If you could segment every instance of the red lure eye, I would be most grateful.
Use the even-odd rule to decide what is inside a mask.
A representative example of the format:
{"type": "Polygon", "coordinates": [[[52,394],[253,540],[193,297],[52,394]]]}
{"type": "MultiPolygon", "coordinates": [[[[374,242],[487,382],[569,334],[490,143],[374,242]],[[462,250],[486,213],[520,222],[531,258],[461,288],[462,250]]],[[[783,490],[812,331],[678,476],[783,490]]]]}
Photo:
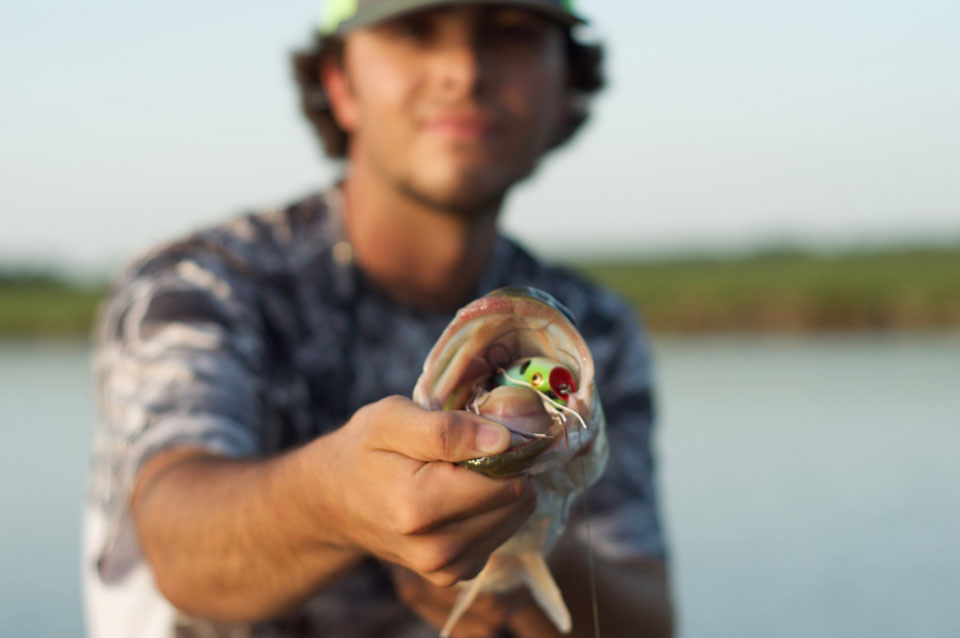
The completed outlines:
{"type": "Polygon", "coordinates": [[[556,366],[551,371],[549,377],[550,389],[563,400],[567,400],[570,394],[577,391],[576,382],[571,372],[562,366],[556,366]]]}

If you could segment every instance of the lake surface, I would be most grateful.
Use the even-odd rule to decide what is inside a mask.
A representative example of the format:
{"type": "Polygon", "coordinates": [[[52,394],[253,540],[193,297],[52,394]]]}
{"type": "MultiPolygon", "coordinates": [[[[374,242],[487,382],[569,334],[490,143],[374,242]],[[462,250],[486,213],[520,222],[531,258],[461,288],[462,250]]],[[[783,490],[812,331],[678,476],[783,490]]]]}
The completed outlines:
{"type": "MultiPolygon", "coordinates": [[[[660,418],[657,443],[664,515],[671,546],[673,579],[682,635],[691,638],[738,637],[955,638],[960,631],[960,334],[899,337],[868,336],[825,338],[680,338],[656,340],[654,351],[660,418]]],[[[6,435],[0,463],[0,634],[23,638],[67,638],[83,636],[79,581],[79,524],[94,409],[85,346],[78,343],[0,343],[0,421],[6,435]]]]}

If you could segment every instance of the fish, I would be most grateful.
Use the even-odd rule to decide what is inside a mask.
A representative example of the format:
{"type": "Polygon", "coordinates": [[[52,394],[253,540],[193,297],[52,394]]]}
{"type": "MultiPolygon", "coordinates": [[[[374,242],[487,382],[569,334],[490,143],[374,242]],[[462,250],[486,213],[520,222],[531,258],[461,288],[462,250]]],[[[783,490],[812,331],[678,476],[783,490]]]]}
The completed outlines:
{"type": "Polygon", "coordinates": [[[575,498],[602,475],[609,454],[602,407],[595,383],[593,358],[585,341],[576,328],[571,314],[560,302],[546,292],[529,286],[509,286],[491,292],[461,308],[430,350],[413,391],[413,401],[424,408],[435,410],[468,410],[503,424],[511,431],[511,446],[502,454],[465,461],[459,465],[495,478],[529,475],[538,491],[537,509],[509,539],[493,552],[476,578],[458,583],[461,590],[439,636],[446,638],[480,592],[505,592],[526,583],[539,607],[560,631],[567,634],[572,628],[571,616],[545,559],[563,533],[575,498]]]}

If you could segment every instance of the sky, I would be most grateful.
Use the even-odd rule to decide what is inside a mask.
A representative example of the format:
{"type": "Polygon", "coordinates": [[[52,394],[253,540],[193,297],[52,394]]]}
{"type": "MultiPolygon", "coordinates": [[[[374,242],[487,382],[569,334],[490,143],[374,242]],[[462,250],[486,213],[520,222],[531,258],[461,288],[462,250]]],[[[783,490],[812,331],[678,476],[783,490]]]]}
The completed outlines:
{"type": "MultiPolygon", "coordinates": [[[[555,257],[592,255],[640,257],[691,251],[737,251],[770,244],[800,244],[816,247],[908,241],[960,241],[960,4],[953,0],[813,0],[789,3],[753,0],[659,2],[616,0],[580,0],[579,11],[592,20],[588,34],[607,43],[609,88],[594,104],[592,123],[572,144],[551,158],[509,197],[503,227],[536,250],[555,257]]],[[[287,60],[290,50],[307,43],[321,10],[316,0],[165,2],[35,0],[2,4],[0,19],[0,263],[52,264],[76,272],[106,272],[153,243],[258,207],[281,205],[329,184],[342,169],[325,159],[299,112],[287,60]]]]}

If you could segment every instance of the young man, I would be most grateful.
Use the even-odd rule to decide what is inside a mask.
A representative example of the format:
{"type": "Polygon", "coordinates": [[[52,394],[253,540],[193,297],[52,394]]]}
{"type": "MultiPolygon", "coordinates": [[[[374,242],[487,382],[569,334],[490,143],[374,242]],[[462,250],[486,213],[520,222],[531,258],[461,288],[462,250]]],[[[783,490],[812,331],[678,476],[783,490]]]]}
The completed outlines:
{"type": "MultiPolygon", "coordinates": [[[[583,97],[599,87],[596,51],[573,41],[568,28],[579,20],[561,0],[497,2],[361,0],[335,3],[316,51],[297,58],[305,107],[332,155],[346,155],[348,170],[341,185],[281,210],[246,217],[159,248],[130,267],[111,295],[101,321],[97,359],[102,414],[87,522],[88,627],[93,638],[148,636],[430,636],[443,623],[457,593],[452,584],[473,576],[531,512],[537,496],[527,479],[493,480],[450,463],[503,451],[509,442],[504,427],[466,412],[425,412],[408,399],[426,353],[458,306],[503,284],[530,284],[551,292],[571,309],[595,356],[612,451],[607,474],[590,492],[591,527],[602,630],[605,636],[665,636],[671,633],[671,615],[650,459],[650,392],[644,344],[625,304],[562,270],[541,264],[495,230],[505,193],[584,120],[583,97]]],[[[459,636],[549,636],[557,633],[528,594],[483,595],[455,629],[459,636]]],[[[577,512],[551,562],[574,619],[574,636],[593,635],[583,512],[577,512]]]]}

